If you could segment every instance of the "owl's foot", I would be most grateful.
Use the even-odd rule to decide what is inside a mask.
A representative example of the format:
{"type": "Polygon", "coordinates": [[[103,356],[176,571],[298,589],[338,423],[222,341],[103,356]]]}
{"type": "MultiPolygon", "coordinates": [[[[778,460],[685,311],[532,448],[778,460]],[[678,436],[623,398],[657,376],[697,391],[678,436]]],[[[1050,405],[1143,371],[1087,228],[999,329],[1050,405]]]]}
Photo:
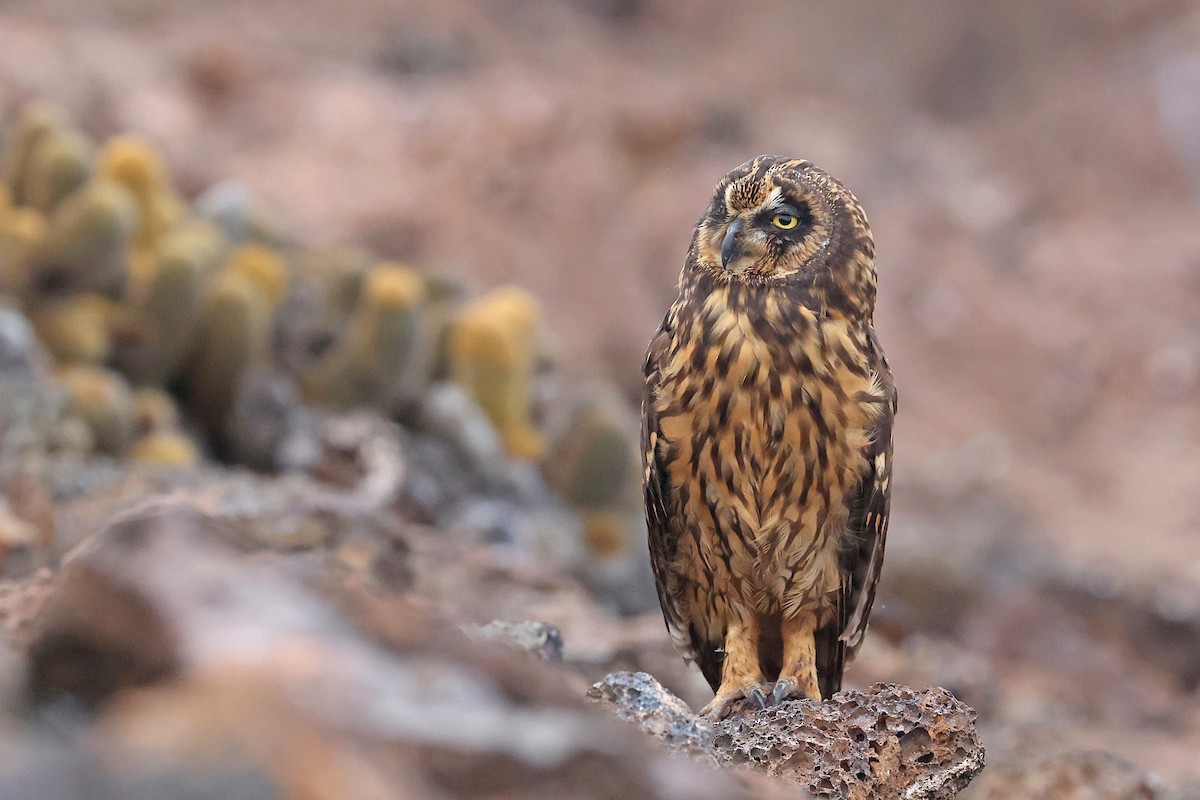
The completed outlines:
{"type": "Polygon", "coordinates": [[[719,720],[724,719],[738,712],[762,710],[766,708],[768,700],[762,686],[755,684],[749,684],[744,686],[729,688],[722,686],[715,697],[700,712],[700,716],[712,720],[719,720]]]}
{"type": "Polygon", "coordinates": [[[786,700],[795,699],[812,699],[821,701],[820,690],[813,685],[806,689],[796,677],[781,677],[775,684],[771,696],[772,704],[778,704],[786,700]]]}
{"type": "Polygon", "coordinates": [[[800,616],[783,620],[782,628],[783,644],[783,666],[772,692],[772,698],[776,704],[789,699],[812,699],[818,701],[822,699],[816,666],[815,621],[812,616],[800,616]]]}
{"type": "Polygon", "coordinates": [[[725,632],[721,679],[714,698],[701,712],[702,717],[714,720],[724,719],[736,711],[760,710],[766,707],[765,681],[762,674],[757,651],[759,636],[757,617],[752,616],[748,619],[736,619],[730,622],[725,632]]]}

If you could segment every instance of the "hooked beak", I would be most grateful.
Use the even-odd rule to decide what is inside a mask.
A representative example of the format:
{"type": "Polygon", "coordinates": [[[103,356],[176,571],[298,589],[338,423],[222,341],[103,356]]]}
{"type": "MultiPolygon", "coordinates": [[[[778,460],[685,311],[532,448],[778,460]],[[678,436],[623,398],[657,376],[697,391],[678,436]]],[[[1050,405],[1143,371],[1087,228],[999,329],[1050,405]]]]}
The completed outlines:
{"type": "Polygon", "coordinates": [[[744,225],[744,221],[740,219],[735,219],[727,228],[723,241],[721,249],[722,267],[727,268],[728,264],[739,255],[739,249],[738,236],[744,225]]]}

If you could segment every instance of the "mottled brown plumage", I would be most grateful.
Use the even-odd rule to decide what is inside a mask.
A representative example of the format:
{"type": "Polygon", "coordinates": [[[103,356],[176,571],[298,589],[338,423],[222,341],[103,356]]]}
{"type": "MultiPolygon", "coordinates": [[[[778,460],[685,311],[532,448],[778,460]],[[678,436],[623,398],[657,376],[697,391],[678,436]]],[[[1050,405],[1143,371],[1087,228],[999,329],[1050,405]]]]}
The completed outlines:
{"type": "Polygon", "coordinates": [[[846,188],[808,162],[764,156],[741,165],[722,180],[695,232],[680,279],[680,293],[648,349],[643,404],[644,484],[652,561],[664,617],[677,649],[699,667],[717,695],[705,711],[721,716],[743,697],[762,703],[793,697],[825,698],[840,688],[844,665],[862,641],[880,573],[888,519],[895,391],[888,366],[872,327],[875,292],[874,245],[862,207],[846,188]]]}

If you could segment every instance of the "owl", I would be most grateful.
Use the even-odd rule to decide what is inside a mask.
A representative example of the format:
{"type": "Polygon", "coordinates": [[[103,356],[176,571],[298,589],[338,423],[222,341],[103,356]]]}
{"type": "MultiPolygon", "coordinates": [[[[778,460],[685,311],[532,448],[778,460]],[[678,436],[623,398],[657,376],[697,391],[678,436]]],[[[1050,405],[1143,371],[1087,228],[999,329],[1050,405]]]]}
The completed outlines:
{"type": "Polygon", "coordinates": [[[790,698],[824,699],[840,689],[844,666],[862,643],[882,566],[889,514],[893,419],[897,400],[891,372],[872,326],[876,281],[873,239],[862,207],[846,187],[807,161],[762,155],[726,174],[696,227],[679,282],[679,294],[647,350],[642,411],[643,478],[651,557],[659,599],[672,641],[685,658],[696,663],[716,694],[701,713],[719,718],[745,707],[761,707],[790,698]]]}

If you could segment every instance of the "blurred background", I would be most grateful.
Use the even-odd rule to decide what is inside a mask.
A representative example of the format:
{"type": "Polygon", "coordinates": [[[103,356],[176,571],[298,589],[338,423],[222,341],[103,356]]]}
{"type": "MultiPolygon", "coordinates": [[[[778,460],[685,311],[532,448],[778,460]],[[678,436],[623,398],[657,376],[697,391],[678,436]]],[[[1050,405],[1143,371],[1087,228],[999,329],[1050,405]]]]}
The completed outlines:
{"type": "MultiPolygon", "coordinates": [[[[425,384],[398,399],[354,379],[354,341],[371,350],[372,311],[423,304],[452,320],[431,373],[467,389],[497,428],[523,493],[545,489],[525,467],[540,465],[577,541],[544,543],[558,522],[533,524],[530,548],[585,588],[567,601],[501,585],[459,605],[468,621],[500,608],[560,626],[568,664],[590,680],[615,667],[648,669],[696,706],[706,701],[703,682],[676,662],[658,616],[639,538],[636,464],[628,468],[645,345],[671,300],[692,227],[722,173],[760,152],[808,158],[842,180],[864,203],[876,235],[880,291],[875,324],[895,372],[900,397],[889,557],[871,638],[847,679],[855,687],[882,680],[947,686],[976,708],[991,766],[965,797],[1053,796],[1036,782],[1082,769],[1065,754],[1102,749],[1137,767],[1105,765],[1151,793],[1095,796],[1146,797],[1200,783],[1200,329],[1200,6],[1183,0],[792,3],[787,0],[607,0],[163,2],[159,0],[8,0],[0,5],[0,100],[11,149],[30,103],[52,103],[67,125],[100,148],[100,171],[129,187],[144,219],[148,203],[134,185],[147,168],[190,215],[218,227],[234,246],[266,245],[283,255],[287,287],[364,267],[346,302],[299,300],[285,287],[282,318],[335,320],[316,333],[275,322],[275,366],[284,340],[306,346],[303,368],[284,362],[307,407],[376,407],[411,431],[428,431],[437,408],[452,416],[454,397],[430,409],[425,384]],[[517,337],[517,408],[484,397],[498,381],[461,308],[517,337]],[[105,141],[132,132],[161,164],[156,172],[105,141]],[[596,473],[621,484],[589,494],[596,473]],[[585,421],[599,440],[572,441],[585,421]]],[[[63,299],[89,293],[123,307],[150,303],[120,276],[153,274],[125,262],[111,286],[79,277],[72,243],[42,246],[25,275],[9,255],[9,290],[57,361],[114,369],[136,390],[146,337],[126,318],[99,356],[75,357],[63,299]]],[[[206,408],[196,389],[228,370],[218,355],[151,378],[182,410],[197,460],[250,465],[269,475],[326,461],[278,455],[279,442],[245,450],[227,420],[248,408],[253,430],[278,375],[264,377],[251,403],[232,385],[222,408],[206,408]]],[[[494,529],[494,503],[428,510],[443,474],[432,469],[427,488],[400,516],[437,528],[494,529]]],[[[71,228],[28,192],[10,203],[42,210],[47,231],[71,228]]],[[[137,434],[108,453],[126,461],[137,434]]],[[[274,270],[241,253],[255,277],[274,270]]],[[[441,600],[477,589],[440,586],[441,600]]],[[[147,264],[162,254],[140,240],[147,264]]]]}

